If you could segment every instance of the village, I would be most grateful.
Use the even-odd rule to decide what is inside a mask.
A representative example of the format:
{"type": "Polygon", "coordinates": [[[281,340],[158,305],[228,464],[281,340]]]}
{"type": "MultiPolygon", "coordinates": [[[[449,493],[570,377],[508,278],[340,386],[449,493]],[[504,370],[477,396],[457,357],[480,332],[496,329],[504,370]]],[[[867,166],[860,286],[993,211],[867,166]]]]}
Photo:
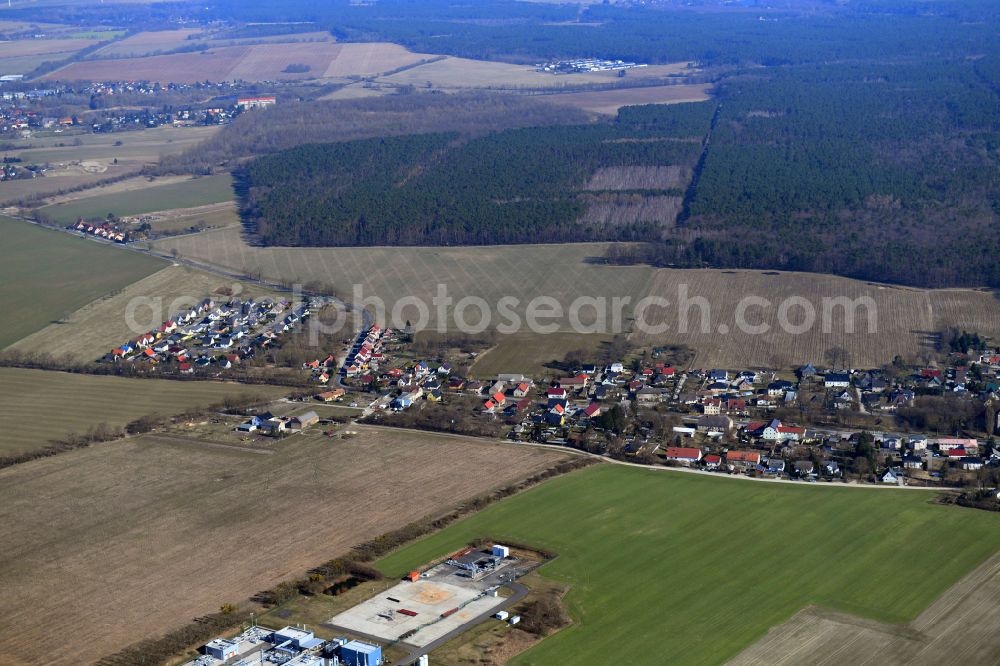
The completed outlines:
{"type": "Polygon", "coordinates": [[[100,360],[104,363],[136,365],[166,373],[192,374],[203,369],[226,370],[254,358],[259,350],[267,349],[281,337],[298,328],[315,312],[327,303],[323,298],[314,297],[295,303],[267,298],[253,299],[229,298],[219,304],[208,296],[197,304],[176,313],[155,328],[115,347],[100,360]]]}
{"type": "Polygon", "coordinates": [[[1000,354],[992,352],[951,353],[948,367],[896,367],[868,370],[820,370],[808,363],[791,374],[764,370],[682,369],[654,359],[576,365],[545,379],[505,372],[481,380],[455,371],[458,360],[400,362],[386,347],[401,348],[398,332],[373,326],[358,342],[341,369],[346,387],[376,396],[356,402],[368,405],[364,422],[501,437],[511,440],[565,446],[631,461],[725,473],[803,481],[864,482],[899,485],[975,485],[1000,470],[1000,450],[993,437],[1000,426],[996,405],[1000,404],[1000,354]],[[970,421],[981,420],[979,428],[940,423],[967,411],[970,421]]]}

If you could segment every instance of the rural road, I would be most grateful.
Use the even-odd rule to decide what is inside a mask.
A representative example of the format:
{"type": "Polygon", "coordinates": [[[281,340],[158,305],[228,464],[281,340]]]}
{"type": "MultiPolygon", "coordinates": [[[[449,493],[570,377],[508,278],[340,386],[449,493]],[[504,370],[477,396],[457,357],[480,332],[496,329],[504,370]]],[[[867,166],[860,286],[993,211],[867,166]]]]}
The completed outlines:
{"type": "Polygon", "coordinates": [[[742,474],[732,474],[680,467],[655,466],[619,460],[606,455],[592,453],[564,446],[532,442],[523,442],[513,443],[503,440],[452,433],[358,423],[354,421],[354,427],[378,429],[385,431],[398,431],[428,434],[432,433],[439,436],[467,441],[475,441],[513,446],[527,446],[559,451],[575,456],[586,457],[613,464],[643,469],[653,472],[670,472],[690,474],[762,483],[776,483],[786,485],[803,485],[812,487],[891,490],[902,490],[934,492],[963,490],[956,487],[933,487],[863,484],[852,482],[839,483],[825,482],[813,482],[787,479],[750,477],[742,474]]]}

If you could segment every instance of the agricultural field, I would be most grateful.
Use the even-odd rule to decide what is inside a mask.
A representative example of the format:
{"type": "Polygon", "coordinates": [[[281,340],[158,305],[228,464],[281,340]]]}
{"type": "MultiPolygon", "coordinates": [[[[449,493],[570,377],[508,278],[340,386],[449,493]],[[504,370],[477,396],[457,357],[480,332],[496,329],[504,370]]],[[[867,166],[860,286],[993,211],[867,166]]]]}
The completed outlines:
{"type": "Polygon", "coordinates": [[[995,664],[1000,657],[1000,634],[996,631],[1000,618],[996,602],[1000,595],[1000,554],[986,562],[940,597],[908,625],[891,625],[811,606],[799,612],[786,622],[774,628],[765,636],[730,661],[731,666],[784,666],[788,664],[833,664],[871,661],[875,663],[901,663],[925,666],[937,666],[941,664],[995,664]]]}
{"type": "Polygon", "coordinates": [[[50,441],[64,438],[71,433],[82,434],[102,422],[114,427],[121,427],[140,417],[154,413],[167,416],[193,408],[220,402],[226,397],[249,396],[276,397],[286,394],[290,389],[271,386],[250,386],[219,382],[158,380],[89,375],[17,368],[0,368],[0,388],[5,398],[0,406],[0,430],[5,434],[0,443],[0,455],[21,454],[45,448],[50,441]]]}
{"type": "Polygon", "coordinates": [[[98,59],[72,63],[43,77],[49,80],[112,80],[122,71],[129,71],[132,78],[187,83],[199,81],[305,79],[376,75],[418,62],[431,56],[413,53],[395,44],[375,43],[341,44],[325,41],[321,42],[293,42],[214,47],[206,51],[132,58],[98,59]],[[307,72],[290,73],[283,70],[293,64],[304,64],[310,68],[307,72]]]}
{"type": "Polygon", "coordinates": [[[275,296],[254,285],[230,280],[220,276],[179,265],[172,265],[135,282],[111,294],[105,295],[41,329],[16,342],[10,349],[31,353],[43,353],[81,363],[93,362],[107,353],[115,346],[157,326],[184,306],[196,303],[207,297],[223,298],[222,294],[244,297],[275,296]]]}
{"type": "Polygon", "coordinates": [[[571,587],[564,600],[575,623],[513,659],[512,664],[586,663],[722,663],[809,604],[895,625],[913,620],[939,596],[1000,549],[1000,515],[934,504],[932,492],[783,485],[604,465],[560,477],[500,503],[393,554],[376,564],[388,577],[398,576],[482,536],[556,551],[558,557],[538,570],[542,576],[571,587]]]}
{"type": "Polygon", "coordinates": [[[16,58],[26,56],[54,56],[47,59],[57,59],[79,51],[95,43],[93,39],[21,39],[9,41],[0,41],[0,59],[16,58]]]}
{"type": "Polygon", "coordinates": [[[0,200],[9,201],[31,195],[43,196],[76,186],[79,182],[90,183],[137,171],[145,164],[157,162],[163,156],[179,153],[219,132],[220,126],[196,127],[182,127],[162,126],[155,128],[125,133],[87,134],[70,135],[66,134],[35,135],[30,138],[11,141],[12,147],[3,154],[22,159],[27,164],[49,165],[45,176],[29,180],[5,182],[0,190],[0,200]]]}
{"type": "Polygon", "coordinates": [[[519,333],[501,336],[493,347],[481,353],[470,368],[470,375],[479,378],[487,379],[496,377],[499,373],[519,373],[533,377],[542,377],[563,374],[551,366],[552,361],[561,362],[569,351],[582,351],[590,357],[596,359],[601,358],[602,348],[611,339],[611,335],[583,334],[559,332],[547,335],[538,335],[530,333],[519,333]]]}
{"type": "MultiPolygon", "coordinates": [[[[351,301],[354,284],[361,285],[361,296],[377,295],[386,301],[388,315],[403,296],[415,296],[430,304],[439,283],[447,285],[447,293],[457,301],[464,296],[480,296],[493,305],[504,295],[520,299],[514,311],[522,314],[527,303],[539,295],[553,296],[567,309],[580,296],[608,299],[607,331],[613,330],[613,297],[631,299],[621,308],[623,328],[638,345],[685,344],[697,350],[696,367],[781,367],[808,362],[823,363],[825,351],[837,346],[847,348],[856,367],[869,367],[891,361],[896,354],[917,359],[928,351],[935,334],[952,325],[1000,337],[1000,301],[989,291],[965,289],[927,290],[876,284],[825,275],[754,271],[655,269],[645,266],[610,266],[600,261],[608,245],[598,243],[580,244],[449,248],[260,248],[247,245],[237,227],[155,242],[157,249],[244,272],[260,271],[268,279],[305,282],[316,279],[331,285],[351,301]],[[855,335],[846,333],[834,310],[829,334],[822,330],[822,298],[870,296],[876,304],[876,329],[868,334],[866,309],[859,310],[855,335]],[[775,324],[780,299],[791,296],[805,297],[815,308],[819,325],[803,335],[787,333],[775,324]],[[752,306],[746,313],[747,323],[770,323],[771,331],[761,335],[736,333],[736,308],[744,296],[759,296],[773,301],[767,312],[752,306]],[[702,333],[698,306],[690,308],[688,333],[678,333],[681,286],[686,285],[688,298],[705,297],[710,303],[710,328],[702,333]],[[669,324],[665,332],[631,330],[632,308],[646,295],[669,299],[670,308],[649,307],[644,318],[653,326],[669,324]],[[731,331],[719,334],[722,323],[731,331]]],[[[591,328],[598,321],[591,307],[580,308],[580,322],[591,328]]],[[[545,348],[544,335],[536,335],[524,348],[545,348]]],[[[793,307],[788,313],[788,323],[800,324],[801,311],[793,307]]],[[[568,317],[558,320],[557,331],[571,332],[568,317]]],[[[418,321],[414,309],[400,310],[402,317],[418,321]]],[[[437,309],[430,306],[429,325],[437,326],[437,309]]],[[[471,324],[478,321],[474,308],[466,315],[471,324]]]]}
{"type": "Polygon", "coordinates": [[[59,224],[71,224],[81,217],[88,219],[105,218],[110,212],[116,216],[145,214],[158,211],[197,207],[231,201],[233,196],[231,176],[226,173],[190,179],[163,185],[153,184],[145,188],[82,198],[66,203],[42,207],[38,212],[59,224]]]}
{"type": "Polygon", "coordinates": [[[0,249],[0,308],[4,315],[0,331],[0,349],[67,316],[96,299],[116,292],[164,267],[165,263],[161,260],[32,225],[28,223],[0,216],[0,231],[5,239],[0,249]]]}
{"type": "MultiPolygon", "coordinates": [[[[411,85],[422,88],[428,86],[441,89],[491,88],[498,89],[552,89],[571,88],[599,84],[609,85],[620,81],[617,72],[593,72],[570,74],[554,74],[536,71],[533,66],[453,57],[447,57],[380,78],[377,82],[396,85],[411,85]]],[[[629,71],[627,78],[647,80],[689,73],[688,63],[675,63],[666,65],[657,65],[629,71]]]]}
{"type": "MultiPolygon", "coordinates": [[[[670,300],[668,309],[651,308],[645,320],[652,326],[667,324],[672,332],[681,328],[680,295],[686,290],[689,299],[704,297],[709,305],[709,316],[703,329],[699,306],[689,308],[686,334],[666,333],[669,340],[683,342],[698,352],[694,362],[697,367],[781,367],[824,361],[826,351],[835,347],[846,349],[853,367],[871,367],[891,361],[897,354],[917,360],[932,352],[936,335],[952,325],[991,336],[1000,335],[1000,301],[990,291],[965,289],[926,290],[859,281],[830,275],[748,270],[657,270],[648,293],[670,300]],[[874,308],[856,308],[854,332],[850,333],[842,308],[831,309],[829,316],[824,316],[823,300],[841,297],[857,302],[867,298],[874,308]],[[767,308],[749,304],[744,320],[750,326],[767,325],[768,331],[755,335],[748,326],[741,331],[737,318],[737,307],[746,298],[763,298],[772,303],[767,308]],[[805,306],[794,304],[804,300],[814,309],[817,324],[798,334],[795,327],[805,322],[805,306]],[[788,303],[786,331],[778,318],[782,303],[788,303]],[[830,332],[824,332],[824,319],[830,332]]],[[[659,344],[661,335],[636,331],[631,338],[640,343],[659,344]]]]}
{"type": "Polygon", "coordinates": [[[668,104],[705,101],[711,98],[712,87],[702,84],[681,84],[676,85],[624,88],[600,91],[587,91],[547,95],[545,99],[554,103],[571,106],[588,112],[614,116],[622,106],[649,104],[668,104]]]}
{"type": "Polygon", "coordinates": [[[152,31],[142,32],[132,35],[108,45],[93,53],[92,56],[97,58],[120,57],[138,57],[200,43],[195,37],[204,34],[200,29],[178,29],[176,30],[152,31]]]}
{"type": "Polygon", "coordinates": [[[424,517],[439,515],[468,498],[539,472],[564,458],[561,453],[527,447],[443,437],[435,434],[358,429],[352,438],[326,438],[318,431],[287,438],[267,450],[220,446],[153,435],[90,447],[0,470],[0,506],[4,507],[5,538],[0,541],[0,582],[6,602],[0,610],[0,648],[5,659],[27,664],[92,662],[142,638],[158,636],[228,602],[237,603],[281,581],[302,575],[308,568],[345,553],[353,546],[424,517]],[[57,623],[61,639],[42,654],[36,648],[57,623]],[[448,461],[444,471],[437,460],[448,461]]]}

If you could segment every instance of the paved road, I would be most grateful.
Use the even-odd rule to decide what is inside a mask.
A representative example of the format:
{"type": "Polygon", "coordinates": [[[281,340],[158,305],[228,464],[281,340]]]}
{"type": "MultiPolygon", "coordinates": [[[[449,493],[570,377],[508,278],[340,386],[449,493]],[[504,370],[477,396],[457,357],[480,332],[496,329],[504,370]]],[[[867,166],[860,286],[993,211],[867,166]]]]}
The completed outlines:
{"type": "Polygon", "coordinates": [[[954,487],[932,487],[864,484],[853,482],[836,483],[828,482],[814,482],[787,479],[752,477],[740,474],[732,474],[702,470],[685,467],[677,467],[657,466],[620,460],[605,455],[592,453],[564,446],[532,442],[524,442],[514,443],[504,440],[451,433],[368,424],[360,424],[354,422],[355,427],[379,429],[386,431],[400,431],[426,434],[430,432],[441,437],[454,438],[467,441],[471,440],[513,446],[528,446],[558,451],[571,455],[586,457],[613,464],[645,469],[652,472],[667,472],[693,474],[753,482],[806,485],[814,487],[833,488],[932,491],[959,491],[963,489],[954,487]]]}

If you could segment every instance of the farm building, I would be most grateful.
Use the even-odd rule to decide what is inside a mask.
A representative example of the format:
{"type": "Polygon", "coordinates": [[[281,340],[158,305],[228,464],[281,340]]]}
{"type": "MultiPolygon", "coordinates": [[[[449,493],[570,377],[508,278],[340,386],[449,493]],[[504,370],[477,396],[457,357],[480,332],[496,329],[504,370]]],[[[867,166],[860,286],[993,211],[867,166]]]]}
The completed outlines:
{"type": "Polygon", "coordinates": [[[317,413],[313,411],[309,411],[301,415],[293,417],[289,420],[288,425],[289,429],[298,430],[303,429],[314,425],[319,422],[319,417],[317,413]]]}
{"type": "Polygon", "coordinates": [[[669,460],[689,464],[700,461],[702,457],[702,450],[692,447],[668,447],[665,451],[665,457],[669,460]]]}

